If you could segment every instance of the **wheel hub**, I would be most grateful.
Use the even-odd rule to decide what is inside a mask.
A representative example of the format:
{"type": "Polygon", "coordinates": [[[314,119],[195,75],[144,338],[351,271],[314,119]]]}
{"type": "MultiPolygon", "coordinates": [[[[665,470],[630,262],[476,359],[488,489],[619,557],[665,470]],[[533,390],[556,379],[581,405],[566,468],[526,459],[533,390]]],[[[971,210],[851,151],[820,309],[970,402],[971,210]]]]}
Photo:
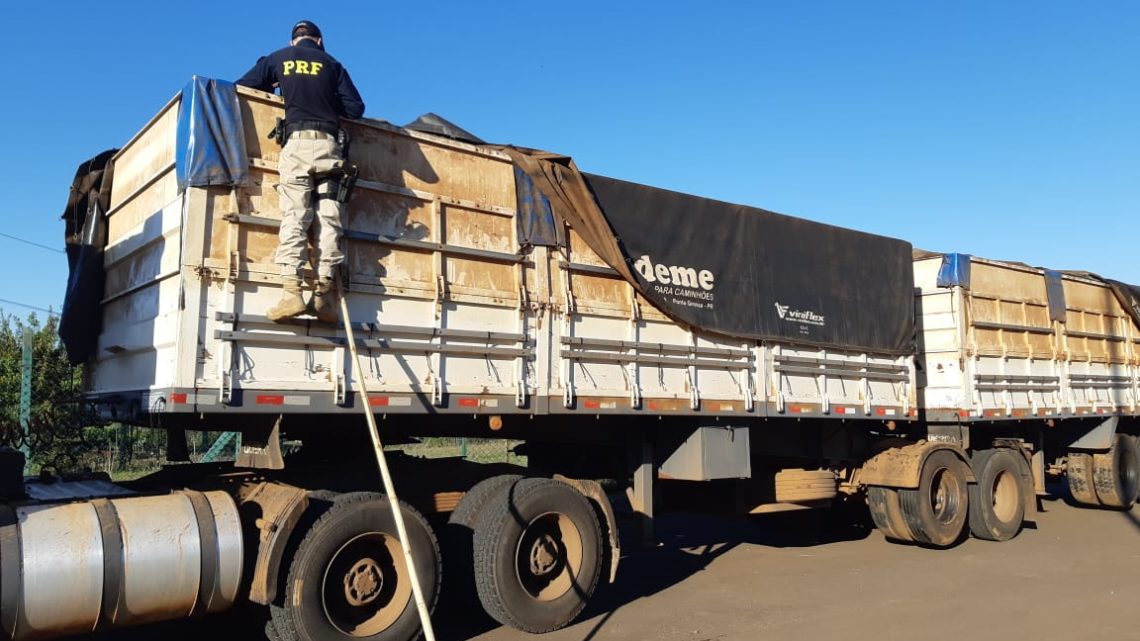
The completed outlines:
{"type": "Polygon", "coordinates": [[[364,558],[354,564],[344,577],[344,583],[345,597],[349,604],[359,607],[372,602],[380,595],[383,587],[383,573],[378,563],[373,558],[364,558]]]}
{"type": "Polygon", "coordinates": [[[583,566],[583,547],[582,536],[574,522],[567,516],[557,512],[546,512],[533,519],[524,529],[516,547],[515,572],[521,586],[533,598],[541,602],[556,600],[574,588],[574,582],[583,566]]]}
{"type": "Polygon", "coordinates": [[[553,571],[557,565],[560,556],[558,542],[549,534],[543,534],[535,539],[529,555],[531,572],[537,576],[543,576],[553,571]]]}
{"type": "Polygon", "coordinates": [[[945,467],[937,471],[932,480],[930,503],[934,518],[941,522],[948,523],[953,520],[958,513],[958,502],[957,498],[960,486],[952,475],[945,467]]]}

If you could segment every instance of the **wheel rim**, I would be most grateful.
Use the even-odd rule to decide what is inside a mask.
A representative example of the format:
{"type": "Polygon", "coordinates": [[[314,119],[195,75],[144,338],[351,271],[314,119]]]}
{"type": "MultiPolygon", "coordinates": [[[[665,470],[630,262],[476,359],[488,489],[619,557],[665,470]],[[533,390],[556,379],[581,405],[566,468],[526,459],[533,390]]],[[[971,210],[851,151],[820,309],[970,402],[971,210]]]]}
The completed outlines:
{"type": "Polygon", "coordinates": [[[1005,524],[1011,521],[1016,517],[1019,498],[1017,479],[1008,470],[1000,470],[994,479],[991,490],[993,511],[997,519],[1005,524]]]}
{"type": "Polygon", "coordinates": [[[541,602],[554,601],[572,589],[582,567],[583,549],[581,533],[571,519],[562,513],[549,512],[538,516],[527,525],[520,537],[516,552],[516,575],[522,587],[534,599],[541,602]]]}
{"type": "Polygon", "coordinates": [[[944,524],[951,524],[958,515],[960,508],[960,495],[961,485],[958,477],[950,468],[942,467],[937,470],[932,478],[930,500],[931,509],[936,520],[944,524]]]}
{"type": "Polygon", "coordinates": [[[378,532],[372,532],[359,535],[348,541],[334,554],[326,568],[322,583],[322,606],[328,621],[342,633],[355,637],[372,636],[390,627],[405,609],[411,594],[411,584],[402,549],[397,538],[378,532]]]}

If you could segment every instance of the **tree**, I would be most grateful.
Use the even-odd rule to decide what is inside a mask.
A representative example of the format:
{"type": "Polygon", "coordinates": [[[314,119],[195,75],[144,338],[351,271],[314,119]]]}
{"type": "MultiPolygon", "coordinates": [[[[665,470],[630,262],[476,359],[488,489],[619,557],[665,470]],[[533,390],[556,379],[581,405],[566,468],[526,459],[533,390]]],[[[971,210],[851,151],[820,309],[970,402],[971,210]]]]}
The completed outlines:
{"type": "Polygon", "coordinates": [[[82,387],[81,370],[68,364],[65,350],[58,337],[58,318],[49,315],[43,323],[33,312],[25,321],[10,315],[0,314],[0,444],[16,447],[27,443],[31,451],[33,468],[48,467],[62,471],[76,471],[90,466],[92,440],[99,440],[104,425],[84,410],[79,400],[82,387]],[[31,330],[33,359],[29,432],[26,440],[20,422],[20,400],[24,336],[25,330],[31,330]]]}

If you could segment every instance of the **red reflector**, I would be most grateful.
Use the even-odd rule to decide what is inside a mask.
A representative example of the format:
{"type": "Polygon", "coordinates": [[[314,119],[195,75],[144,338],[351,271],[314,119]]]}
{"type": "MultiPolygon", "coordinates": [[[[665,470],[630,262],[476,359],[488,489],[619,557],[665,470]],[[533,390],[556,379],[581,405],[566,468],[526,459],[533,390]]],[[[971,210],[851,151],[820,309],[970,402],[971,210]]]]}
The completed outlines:
{"type": "Polygon", "coordinates": [[[256,404],[277,405],[284,405],[284,395],[258,395],[255,400],[256,404]]]}
{"type": "Polygon", "coordinates": [[[968,410],[959,410],[958,414],[959,414],[960,417],[969,417],[970,413],[968,410]]]}
{"type": "Polygon", "coordinates": [[[458,401],[458,406],[463,407],[479,407],[479,398],[460,398],[458,401]]]}
{"type": "Polygon", "coordinates": [[[170,396],[170,401],[175,404],[183,404],[187,403],[188,395],[185,393],[172,393],[170,396]]]}
{"type": "Polygon", "coordinates": [[[875,412],[877,416],[882,416],[886,415],[886,409],[884,408],[876,408],[875,412]]]}
{"type": "Polygon", "coordinates": [[[601,404],[600,401],[594,400],[583,400],[583,406],[587,409],[600,409],[601,404]]]}
{"type": "Polygon", "coordinates": [[[382,397],[370,397],[369,402],[370,406],[389,406],[389,397],[384,396],[382,397]]]}
{"type": "Polygon", "coordinates": [[[650,402],[646,405],[648,405],[648,409],[652,411],[655,411],[660,409],[660,407],[659,403],[654,402],[650,402]]]}

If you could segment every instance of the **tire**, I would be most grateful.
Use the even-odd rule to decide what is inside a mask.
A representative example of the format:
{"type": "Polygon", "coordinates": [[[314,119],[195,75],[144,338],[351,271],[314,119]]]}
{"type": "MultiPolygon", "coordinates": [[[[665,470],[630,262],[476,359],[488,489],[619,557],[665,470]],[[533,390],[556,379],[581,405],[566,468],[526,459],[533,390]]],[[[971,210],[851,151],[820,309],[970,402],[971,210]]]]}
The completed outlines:
{"type": "Polygon", "coordinates": [[[1074,502],[1080,505],[1096,507],[1101,504],[1097,497],[1093,477],[1093,462],[1092,455],[1087,453],[1070,451],[1067,455],[1066,477],[1071,496],[1074,502]]]}
{"type": "Polygon", "coordinates": [[[829,500],[835,498],[838,494],[835,474],[828,470],[783,469],[775,475],[775,501],[780,502],[805,502],[829,500]]]}
{"type": "Polygon", "coordinates": [[[489,499],[509,485],[522,479],[522,475],[499,475],[482,480],[465,493],[456,508],[449,517],[448,524],[472,530],[478,517],[489,499]]]}
{"type": "Polygon", "coordinates": [[[265,621],[264,630],[264,634],[267,640],[268,641],[283,641],[272,618],[265,621]]]}
{"type": "Polygon", "coordinates": [[[308,493],[308,507],[295,527],[291,536],[292,542],[286,550],[279,572],[277,599],[268,608],[270,617],[266,625],[266,634],[268,641],[298,641],[287,611],[283,606],[290,560],[295,556],[297,547],[306,534],[323,514],[328,511],[341,494],[330,490],[315,490],[308,493]]]}
{"type": "Polygon", "coordinates": [[[1006,541],[1012,539],[1020,532],[1025,514],[1025,488],[1022,479],[1023,459],[1019,461],[1017,452],[1009,449],[992,449],[975,452],[971,466],[978,483],[969,485],[969,528],[975,538],[992,541],[1006,541]]]}
{"type": "Polygon", "coordinates": [[[458,597],[464,605],[474,605],[476,592],[473,568],[473,537],[475,524],[490,499],[524,477],[518,475],[499,475],[482,480],[466,492],[449,518],[447,525],[447,549],[445,555],[449,577],[447,594],[449,599],[454,595],[458,597]]]}
{"type": "Polygon", "coordinates": [[[916,542],[939,548],[950,547],[961,539],[968,517],[967,465],[952,451],[943,449],[931,453],[923,464],[918,489],[898,489],[899,501],[903,516],[916,542]]]}
{"type": "Polygon", "coordinates": [[[486,612],[497,621],[512,628],[533,633],[553,631],[569,624],[582,611],[597,585],[602,569],[603,551],[600,525],[593,507],[587,499],[570,486],[554,480],[532,478],[518,481],[487,504],[475,527],[473,565],[478,596],[486,612]]]}
{"type": "MultiPolygon", "coordinates": [[[[373,641],[408,641],[421,635],[421,626],[394,520],[386,496],[375,493],[359,492],[341,495],[328,505],[307,531],[289,562],[289,570],[281,605],[271,606],[272,623],[282,641],[330,641],[338,639],[367,639],[373,641]]],[[[415,557],[416,568],[429,610],[434,608],[439,593],[441,570],[438,542],[423,516],[402,502],[401,509],[415,557]]]]}
{"type": "Polygon", "coordinates": [[[880,530],[888,540],[905,543],[914,542],[915,538],[902,514],[897,489],[874,486],[867,489],[867,497],[869,510],[876,528],[880,530]]]}
{"type": "Polygon", "coordinates": [[[1116,434],[1112,448],[1106,453],[1093,455],[1093,483],[1098,501],[1106,507],[1129,510],[1137,499],[1137,495],[1140,490],[1140,452],[1134,439],[1125,434],[1116,434]]]}

